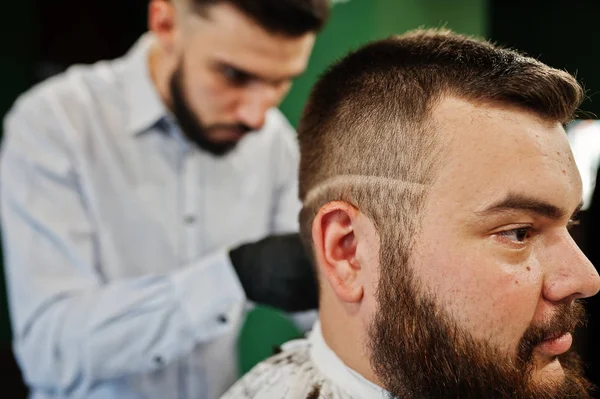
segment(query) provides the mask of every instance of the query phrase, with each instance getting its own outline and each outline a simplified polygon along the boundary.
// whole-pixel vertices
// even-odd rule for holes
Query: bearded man
[[[590,389],[571,350],[572,333],[584,317],[579,299],[595,295],[600,287],[599,275],[571,238],[568,228],[582,201],[582,184],[562,125],[571,119],[585,93],[571,75],[513,51],[445,30],[419,30],[366,45],[331,67],[314,88],[298,131],[301,150],[299,190],[303,206],[300,217],[303,240],[312,252],[320,281],[320,319],[308,339],[287,343],[281,353],[259,365],[231,389],[223,398],[587,398]]]

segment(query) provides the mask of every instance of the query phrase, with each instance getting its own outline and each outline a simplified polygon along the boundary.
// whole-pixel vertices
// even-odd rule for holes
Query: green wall
[[[368,41],[404,32],[411,29],[422,27],[436,27],[445,26],[461,33],[483,36],[487,36],[488,18],[488,0],[348,0],[344,2],[335,2],[328,24],[318,38],[306,74],[296,81],[290,93],[283,103],[281,108],[293,125],[297,125],[303,106],[316,79],[329,64],[349,51]]]

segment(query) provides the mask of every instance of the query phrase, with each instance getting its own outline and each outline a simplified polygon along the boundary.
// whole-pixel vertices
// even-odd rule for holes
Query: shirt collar
[[[386,399],[392,396],[386,390],[369,381],[361,375],[344,364],[343,362],[327,344],[323,337],[319,321],[317,320],[309,337],[310,347],[310,355],[313,362],[319,371],[336,385],[340,387],[358,399]]]
[[[124,78],[123,82],[129,110],[128,134],[135,135],[143,132],[153,126],[158,122],[164,120],[168,113],[155,87],[150,75],[148,60],[149,51],[154,41],[154,36],[149,31],[143,35],[139,39],[129,51],[124,58]]]

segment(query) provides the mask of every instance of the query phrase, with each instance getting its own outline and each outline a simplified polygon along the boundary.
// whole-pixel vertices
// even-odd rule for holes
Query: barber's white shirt
[[[387,399],[392,396],[383,389],[369,381],[353,370],[346,366],[343,362],[328,346],[323,338],[319,321],[314,327],[308,339],[297,340],[291,341],[282,346],[282,352],[257,365],[230,389],[221,399],[376,399]]]

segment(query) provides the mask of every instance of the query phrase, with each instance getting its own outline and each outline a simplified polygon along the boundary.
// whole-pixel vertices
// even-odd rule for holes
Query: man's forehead
[[[209,7],[210,14],[205,17],[201,16],[193,17],[190,23],[194,28],[188,30],[189,52],[193,53],[195,49],[202,54],[212,62],[221,63],[259,77],[272,80],[289,78],[301,74],[306,68],[316,36],[314,32],[297,37],[289,37],[269,32],[264,29],[256,22],[231,5],[225,4],[219,4]]]
[[[439,122],[444,115],[449,116],[441,127],[445,131],[441,133],[450,137],[445,161],[435,185],[440,191],[436,193],[440,201],[453,201],[454,206],[477,213],[488,208],[499,209],[521,208],[525,210],[537,210],[539,214],[571,213],[581,199],[581,181],[571,153],[566,135],[560,123],[550,123],[526,111],[485,105],[453,104],[445,108],[441,107],[437,117]],[[551,207],[557,208],[561,212],[547,212]],[[502,202],[504,206],[493,206]]]
[[[433,109],[432,114],[440,141],[444,143],[446,168],[460,168],[462,173],[471,172],[479,175],[493,168],[509,168],[511,163],[531,166],[553,162],[565,170],[565,173],[573,173],[574,162],[566,134],[562,125],[556,121],[549,121],[530,111],[500,104],[478,103],[455,98],[445,98]],[[474,169],[465,171],[467,165]]]
[[[566,134],[561,124],[557,121],[552,121],[545,119],[534,112],[515,105],[489,101],[479,101],[446,95],[437,101],[431,112],[431,118],[442,134],[441,137],[451,136],[447,139],[463,139],[467,141],[476,138],[491,140],[498,139],[509,134],[535,137],[541,140],[548,139],[550,135],[542,135],[538,133],[560,130],[565,139],[562,143],[566,143]],[[526,133],[531,133],[534,129],[533,135]]]

